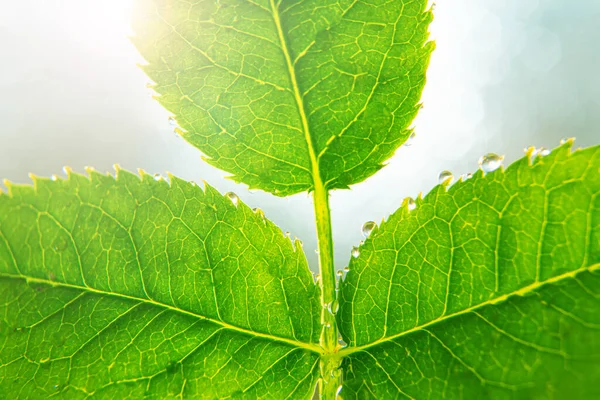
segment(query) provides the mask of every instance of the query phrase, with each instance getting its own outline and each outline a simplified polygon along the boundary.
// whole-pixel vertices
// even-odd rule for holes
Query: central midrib
[[[275,4],[274,0],[270,0],[271,9],[278,36],[280,41],[280,46],[285,59],[287,68],[291,83],[296,104],[301,121],[304,134],[308,149],[311,166],[311,173],[314,185],[316,190],[318,186],[322,187],[323,185],[320,174],[318,161],[311,135],[307,116],[305,111],[303,98],[300,92],[294,67],[287,46],[281,24],[278,8]]]
[[[600,270],[600,263],[579,268],[553,277],[540,282],[536,282],[532,284],[511,292],[456,312],[438,318],[394,335],[391,335],[360,346],[352,346],[344,349],[337,353],[339,357],[345,357],[357,352],[363,351],[367,349],[393,340],[417,332],[422,331],[431,326],[474,311],[489,305],[495,305],[503,302],[514,296],[522,296],[541,288],[569,278],[573,278],[580,273],[588,271],[593,271]]]
[[[0,272],[0,278],[17,279],[35,283],[44,284],[56,287],[62,287],[95,294],[120,298],[147,304],[166,309],[177,313],[184,314],[199,319],[216,324],[230,330],[252,336],[259,337],[273,341],[282,342],[300,348],[321,354],[323,350],[321,347],[315,344],[300,342],[295,340],[266,333],[254,331],[222,321],[201,315],[188,310],[182,309],[175,306],[149,299],[120,293],[106,291],[87,286],[88,287],[45,279],[28,277],[21,275],[17,275]]]
[[[335,279],[333,257],[333,244],[331,226],[331,218],[328,200],[328,192],[321,178],[318,159],[312,138],[302,96],[299,88],[295,70],[287,45],[281,23],[278,7],[274,0],[270,0],[271,10],[280,43],[281,50],[284,56],[298,112],[300,117],[310,159],[314,193],[313,195],[319,252],[319,263],[321,278],[321,304],[331,304],[335,299]],[[321,345],[325,353],[331,353],[336,350],[337,342],[337,327],[335,319],[325,308],[321,306],[321,319],[323,326],[332,325],[332,329],[326,329],[322,331]]]

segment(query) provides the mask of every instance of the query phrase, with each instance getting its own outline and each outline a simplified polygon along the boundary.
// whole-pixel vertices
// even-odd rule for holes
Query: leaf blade
[[[155,81],[160,103],[175,114],[187,140],[206,154],[208,162],[231,173],[234,180],[283,196],[311,190],[320,179],[328,189],[343,188],[363,180],[381,168],[382,164],[410,135],[409,125],[416,114],[432,44],[425,45],[431,13],[425,10],[426,1],[365,2],[361,1],[254,2],[229,1],[222,4],[209,1],[191,5],[183,1],[139,0],[134,27],[138,35],[131,39],[149,63],[143,70]]]
[[[562,393],[579,381],[580,393],[593,393],[591,382],[600,372],[592,360],[600,354],[600,337],[593,312],[599,308],[597,286],[600,251],[598,215],[600,149],[596,147],[570,153],[570,142],[530,166],[527,157],[512,165],[504,172],[497,171],[485,177],[480,173],[465,182],[455,184],[447,193],[441,185],[431,192],[412,213],[404,207],[391,216],[365,244],[358,259],[352,261],[351,270],[342,288],[341,331],[347,341],[358,347],[348,349],[347,367],[355,381],[349,390],[354,395],[368,391],[368,371],[380,370],[371,381],[383,382],[378,389],[369,387],[382,397],[383,393],[418,397],[428,394],[459,396],[459,389],[468,387],[471,395],[492,394],[505,396],[514,391],[514,396],[548,392],[553,387]],[[565,321],[566,315],[554,308],[561,297],[581,297],[579,321]],[[562,350],[569,357],[584,357],[566,366],[558,364],[555,359]],[[435,369],[428,360],[425,348],[445,358]],[[585,347],[558,329],[567,327],[577,336],[587,338]],[[496,341],[500,335],[514,343],[503,348]],[[402,363],[403,375],[389,364],[392,359]],[[419,385],[415,377],[420,377],[431,386]],[[448,366],[460,362],[459,373]],[[589,284],[584,288],[577,285],[583,278]],[[561,286],[570,286],[567,295],[561,292]],[[492,365],[511,365],[505,371]],[[535,360],[553,367],[545,369]],[[591,319],[587,327],[577,325]],[[558,347],[554,337],[564,340]],[[388,375],[381,370],[386,362]],[[436,378],[443,386],[432,384]],[[365,289],[372,287],[369,298]]]
[[[0,272],[3,325],[0,335],[0,385],[5,393],[22,390],[31,395],[59,391],[72,394],[126,389],[133,395],[160,383],[163,396],[178,388],[186,393],[225,396],[244,390],[249,397],[257,389],[275,395],[312,393],[317,372],[319,323],[318,294],[299,244],[293,244],[271,223],[241,204],[236,205],[207,185],[204,190],[173,177],[170,185],[145,175],[142,179],[120,170],[117,179],[92,172],[89,179],[73,173],[66,181],[35,180],[35,188],[10,185],[11,195],[0,194]],[[22,371],[37,365],[42,371],[36,380],[23,381],[23,386],[10,387],[11,380],[32,378]],[[228,380],[223,374],[240,375],[235,384],[221,385]],[[39,313],[40,302],[50,307],[46,316]],[[289,378],[282,377],[281,366],[289,364]],[[120,350],[107,337],[119,336]],[[96,362],[103,353],[111,362]],[[260,382],[249,384],[264,374]],[[90,367],[91,373],[80,373]],[[203,376],[211,371],[215,376]]]

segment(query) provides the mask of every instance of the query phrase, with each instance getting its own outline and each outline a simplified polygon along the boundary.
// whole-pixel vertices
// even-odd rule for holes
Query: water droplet
[[[314,276],[314,280],[317,285],[319,283],[321,278],[320,274],[315,274]]]
[[[344,273],[343,270],[337,270],[336,274],[339,279],[343,278]]]
[[[327,329],[331,328],[331,324],[328,322],[324,324],[324,327]]]
[[[224,195],[236,206],[237,206],[239,202],[239,198],[235,193],[231,192],[228,192]]]
[[[163,178],[160,174],[156,174],[153,176],[155,181],[162,181],[163,179]]]
[[[502,164],[505,156],[500,156],[493,153],[489,153],[479,158],[479,161],[478,161],[480,169],[487,173],[492,172],[499,168]]]
[[[536,149],[536,151],[540,156],[544,157],[550,154],[550,150],[543,147],[538,148],[540,149]]]
[[[575,140],[575,138],[573,137],[569,138],[563,138],[560,140],[560,144],[563,145],[569,142],[571,142]]]
[[[342,335],[338,335],[338,342],[341,348],[343,348],[347,347],[347,343],[345,342],[341,336]]]
[[[374,221],[368,221],[364,223],[361,230],[364,237],[369,237],[369,236],[373,230],[377,225]]]
[[[411,146],[413,143],[416,137],[416,133],[414,132],[411,133],[411,134],[404,144],[406,146]]]
[[[405,201],[406,201],[408,210],[411,211],[415,209],[416,208],[416,204],[415,200],[411,197],[407,197]]]
[[[331,314],[335,314],[338,312],[339,308],[339,303],[337,300],[333,300],[332,302],[327,305],[327,309]]]
[[[461,174],[461,179],[464,181],[469,179],[473,177],[472,173],[467,173],[462,175]]]
[[[319,249],[315,249],[314,252],[315,250],[315,254],[318,254],[316,255],[320,254],[320,253]]]
[[[53,389],[58,390],[59,389],[59,385],[58,384],[54,384],[56,385],[53,385]]]
[[[52,181],[56,181],[58,180],[58,176],[56,175],[51,175],[51,179]]]
[[[178,125],[176,120],[173,116],[169,116],[168,118],[169,124],[173,127],[179,126]]]
[[[549,150],[544,147],[536,148],[531,147],[529,148],[525,148],[524,150],[527,156],[528,154],[531,162],[532,161],[533,162],[536,158],[540,157],[544,157],[550,154],[550,150]]]
[[[438,178],[440,184],[444,184],[445,183],[450,184],[453,182],[454,178],[453,173],[447,170],[445,170],[440,173]]]
[[[344,385],[340,385],[337,389],[335,397],[336,400],[343,400],[342,396],[343,386]]]
[[[352,251],[351,252],[352,257],[357,258],[359,257],[360,253],[360,251],[358,247],[353,247]]]
[[[344,268],[344,272],[347,273],[350,271],[349,267],[347,266]]]

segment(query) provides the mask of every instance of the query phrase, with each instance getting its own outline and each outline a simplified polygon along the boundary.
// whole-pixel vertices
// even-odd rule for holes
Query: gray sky
[[[507,163],[521,157],[524,146],[556,147],[562,137],[576,136],[579,147],[600,143],[600,51],[600,0],[439,0],[430,34],[436,41],[423,100],[425,106],[415,123],[417,137],[411,147],[402,147],[381,172],[349,190],[331,194],[337,267],[342,268],[350,257],[350,248],[361,240],[360,226],[367,220],[379,221],[399,207],[403,198],[428,192],[436,183],[439,172],[447,168],[457,175],[476,170],[479,156],[490,151],[506,155]],[[205,180],[223,192],[232,191],[252,207],[259,207],[284,230],[302,239],[312,268],[316,268],[314,221],[311,200],[305,194],[282,199],[261,192],[249,193],[244,187],[223,178],[227,175],[202,162],[198,151],[173,134],[165,111],[146,94],[145,77],[135,63],[143,62],[127,39],[129,0],[23,0],[3,2],[0,15],[0,177],[22,183],[28,182],[28,172],[43,176],[61,173],[64,164],[81,173],[87,164],[101,171],[111,171],[114,163],[131,170],[141,168],[153,174],[169,172],[188,180]]]

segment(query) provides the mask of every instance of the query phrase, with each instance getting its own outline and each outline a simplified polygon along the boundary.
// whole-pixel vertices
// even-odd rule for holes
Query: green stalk
[[[332,231],[331,226],[331,215],[329,205],[329,194],[320,180],[315,182],[314,203],[319,253],[319,260],[321,296],[321,303],[322,307],[321,314],[322,330],[320,340],[324,353],[321,358],[321,370],[320,393],[321,398],[327,400],[334,400],[341,381],[341,372],[338,357],[331,357],[337,351],[338,343],[338,331],[334,314],[335,306],[331,306],[337,302],[336,287],[336,277],[334,267]]]
[[[315,187],[314,198],[315,215],[318,240],[321,295],[322,311],[322,322],[324,326],[321,336],[321,345],[326,353],[333,353],[337,345],[337,328],[335,322],[335,317],[328,309],[328,305],[331,305],[336,299],[336,291],[335,293],[336,282],[333,257],[333,245],[328,193],[322,185]]]

